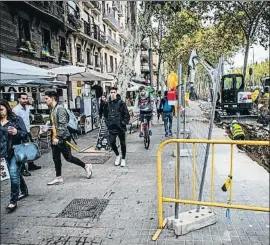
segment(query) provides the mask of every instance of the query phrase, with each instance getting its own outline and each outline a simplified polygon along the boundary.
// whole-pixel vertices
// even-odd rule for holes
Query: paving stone
[[[144,245],[189,245],[247,245],[256,244],[264,245],[269,244],[269,214],[247,211],[231,210],[231,225],[227,222],[224,209],[215,208],[218,220],[216,224],[177,238],[172,232],[164,228],[157,242],[150,241],[157,228],[156,152],[159,145],[164,139],[161,135],[163,131],[162,125],[154,125],[152,141],[149,150],[144,149],[143,142],[139,139],[137,134],[127,135],[127,166],[123,168],[114,166],[114,156],[110,157],[104,164],[94,164],[93,169],[93,176],[90,180],[85,178],[85,172],[77,166],[63,161],[63,175],[65,184],[57,186],[46,186],[47,182],[53,179],[55,174],[51,153],[44,154],[36,163],[42,166],[42,170],[34,171],[31,177],[25,178],[29,188],[30,196],[19,202],[18,209],[14,213],[7,215],[4,209],[9,200],[10,186],[8,182],[1,184],[1,244],[50,245],[127,245],[131,244]],[[80,219],[72,218],[56,217],[72,200],[77,199],[108,199],[109,203],[99,218],[94,220],[88,217]],[[254,204],[257,200],[269,206],[269,192],[267,183],[258,181],[251,181],[248,191],[243,188],[243,181],[236,181],[233,186],[236,201],[243,204]],[[174,174],[175,160],[172,156],[174,145],[167,145],[163,153],[163,195],[174,197]],[[189,199],[192,195],[192,182],[191,175],[192,169],[191,158],[181,159],[181,196]],[[215,170],[215,200],[227,202],[227,193],[223,193],[220,189],[227,176],[221,176]],[[94,144],[93,138],[98,132],[94,131],[78,139],[78,147],[82,149]],[[174,204],[164,204],[164,218],[174,215]],[[205,184],[204,197],[206,201],[210,196],[210,181],[206,180]],[[192,209],[190,205],[181,205],[181,210],[186,211]],[[88,155],[75,153],[77,157],[82,158]],[[198,172],[202,170],[202,165],[198,164]],[[211,173],[208,168],[207,177]]]

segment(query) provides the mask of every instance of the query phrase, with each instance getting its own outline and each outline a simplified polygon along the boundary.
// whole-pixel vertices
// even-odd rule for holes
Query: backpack
[[[79,132],[78,127],[78,121],[76,117],[72,111],[68,109],[66,109],[67,112],[69,117],[69,121],[67,127],[69,131],[72,135],[72,133],[77,133]]]
[[[172,110],[172,106],[168,104],[168,101],[167,98],[163,106],[163,112],[171,112]]]

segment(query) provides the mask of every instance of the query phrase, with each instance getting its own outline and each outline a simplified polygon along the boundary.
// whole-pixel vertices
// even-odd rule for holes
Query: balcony
[[[123,9],[119,9],[118,12],[118,16],[120,17],[124,17]]]
[[[147,51],[141,51],[140,57],[141,55],[141,60],[149,60],[149,52]]]
[[[141,72],[149,72],[150,71],[149,64],[145,63],[144,62],[141,66]]]
[[[119,34],[120,37],[126,40],[128,39],[128,34],[126,29],[122,26],[121,26]]]
[[[98,47],[102,48],[105,47],[105,43],[104,36],[103,32],[100,31],[97,25],[93,24],[90,27],[90,24],[84,20],[83,25],[80,29],[80,30],[75,33],[77,36],[85,40],[89,41],[93,43]]]
[[[32,7],[36,10],[51,17],[57,21],[60,22],[65,22],[65,16],[66,12],[63,7],[60,6],[53,2],[45,1],[25,1],[25,3]]]
[[[91,1],[91,2],[94,7],[92,10],[95,14],[100,15],[101,13],[101,4],[97,1]]]
[[[120,29],[120,25],[119,23],[115,18],[113,14],[113,13],[110,12],[112,11],[104,11],[103,16],[103,21],[111,27],[114,31],[118,31],[119,33]]]
[[[113,9],[116,10],[120,10],[120,2],[118,1],[113,1],[112,6]]]
[[[122,49],[121,45],[111,38],[112,37],[107,36],[106,35],[105,42],[105,46],[110,49],[114,51],[119,53],[120,51],[121,53]]]

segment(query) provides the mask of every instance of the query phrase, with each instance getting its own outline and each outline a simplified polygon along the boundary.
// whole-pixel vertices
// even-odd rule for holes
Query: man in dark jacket
[[[162,98],[160,105],[159,110],[162,110],[163,112],[164,127],[165,131],[165,137],[169,137],[172,136],[172,125],[173,117],[175,113],[175,109],[173,105],[169,105],[168,103],[167,92],[166,90],[164,93],[164,98]]]
[[[87,179],[91,178],[92,172],[92,164],[87,164],[83,162],[79,159],[73,156],[71,152],[71,147],[66,143],[71,141],[71,135],[68,128],[69,116],[68,112],[63,106],[58,104],[58,94],[54,91],[47,91],[45,94],[45,101],[47,105],[51,108],[51,114],[50,119],[51,117],[52,133],[52,153],[55,166],[56,174],[56,178],[52,181],[47,184],[52,185],[62,184],[63,182],[62,174],[61,169],[62,165],[61,160],[61,152],[64,157],[66,161],[73,163],[85,169]]]
[[[104,107],[104,115],[105,121],[109,131],[109,138],[112,149],[116,155],[115,166],[119,166],[124,167],[126,164],[125,160],[126,152],[126,144],[125,133],[127,129],[126,126],[129,122],[130,120],[130,116],[126,105],[124,101],[122,101],[120,96],[117,93],[117,88],[111,86],[110,91],[110,96]],[[120,157],[117,145],[116,144],[116,137],[118,136],[121,146],[122,158]]]

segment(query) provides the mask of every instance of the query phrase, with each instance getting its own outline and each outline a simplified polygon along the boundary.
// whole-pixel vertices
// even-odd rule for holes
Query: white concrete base
[[[188,149],[180,149],[180,157],[188,157],[192,156],[192,151]],[[173,157],[176,157],[177,153],[176,151],[178,150],[176,148],[173,152]]]
[[[200,212],[196,213],[196,209],[181,213],[179,213],[179,217],[176,220],[174,216],[167,218],[167,228],[171,230],[174,230],[176,235],[180,236],[188,233],[192,231],[200,229],[216,223],[217,221],[215,212],[206,207],[200,207]]]

